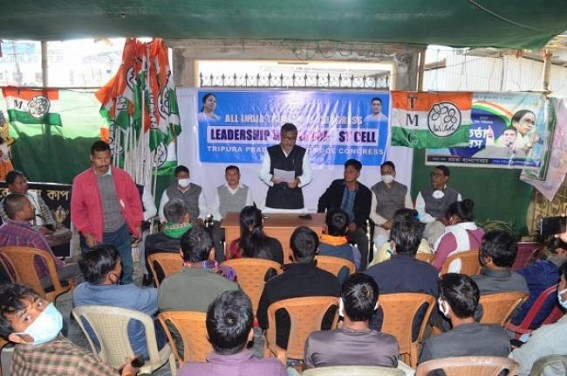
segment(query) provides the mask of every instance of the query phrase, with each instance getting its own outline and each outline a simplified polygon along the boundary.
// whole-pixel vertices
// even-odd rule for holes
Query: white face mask
[[[444,316],[448,318],[449,312],[449,310],[448,303],[440,298],[438,298],[438,306],[440,311]]]
[[[441,190],[436,190],[432,193],[432,197],[436,199],[440,199],[444,197],[444,192]]]
[[[558,289],[558,294],[557,292],[559,302],[562,307],[566,309],[567,309],[567,300],[564,300],[562,296],[563,294],[567,292],[567,288],[559,291]]]
[[[26,334],[32,337],[34,341],[32,344],[35,345],[43,344],[51,341],[57,337],[62,330],[63,322],[61,313],[56,308],[53,303],[50,303],[37,317],[33,323],[24,331],[20,333],[14,333],[17,334]]]
[[[185,178],[183,179],[179,179],[178,181],[178,185],[181,187],[185,188],[189,186],[191,181],[190,178]]]
[[[382,180],[385,184],[389,184],[393,182],[394,180],[394,176],[392,175],[382,175]]]

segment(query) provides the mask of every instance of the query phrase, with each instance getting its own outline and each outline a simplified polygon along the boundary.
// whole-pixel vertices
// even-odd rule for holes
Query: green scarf
[[[178,239],[181,238],[183,234],[187,231],[193,227],[190,223],[178,224],[168,224],[166,223],[164,228],[163,233],[167,236],[174,239]]]

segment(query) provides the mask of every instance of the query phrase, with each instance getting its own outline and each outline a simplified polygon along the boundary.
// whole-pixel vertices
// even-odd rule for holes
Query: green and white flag
[[[25,89],[13,87],[7,87],[2,89],[6,102],[8,115],[11,122],[19,122],[25,124],[45,124],[49,125],[62,126],[61,117],[59,113],[59,89]]]

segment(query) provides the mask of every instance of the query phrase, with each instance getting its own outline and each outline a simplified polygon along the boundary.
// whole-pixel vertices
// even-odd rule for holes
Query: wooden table
[[[317,234],[321,234],[322,228],[325,221],[325,213],[310,213],[312,219],[301,219],[297,213],[268,213],[264,215],[264,230],[266,234],[279,240],[282,245],[284,253],[284,263],[290,262],[289,256],[291,252],[289,248],[290,237],[296,227],[303,226],[307,226],[314,230]],[[239,238],[240,234],[240,230],[239,213],[235,212],[228,212],[224,218],[221,225],[225,230],[225,243],[227,248],[233,240]]]
[[[72,235],[72,231],[64,226],[60,226],[55,232],[45,235],[46,240],[51,247],[53,252],[56,256],[63,257],[70,257],[70,242]]]

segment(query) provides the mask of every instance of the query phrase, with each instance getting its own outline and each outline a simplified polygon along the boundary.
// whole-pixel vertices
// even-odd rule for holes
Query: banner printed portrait
[[[547,198],[548,201],[553,201],[563,182],[567,173],[567,100],[563,98],[551,98],[548,100],[549,106],[549,119],[548,123],[555,124],[552,141],[550,143],[549,160],[545,173],[538,174],[538,171],[524,170],[521,175],[520,179],[532,185]]]
[[[280,128],[285,123],[294,123],[298,129],[297,144],[309,150],[312,165],[342,165],[347,159],[354,158],[360,160],[363,165],[379,165],[383,162],[388,142],[388,119],[389,93],[318,92],[310,91],[198,91],[199,158],[201,162],[232,164],[251,163],[260,163],[266,147],[280,143]]]
[[[545,104],[545,98],[542,94],[524,93],[473,93],[472,118],[473,123],[470,128],[468,146],[456,147],[441,149],[426,149],[426,165],[432,165],[442,164],[466,167],[480,167],[530,169],[540,169],[543,165],[549,132]]]

